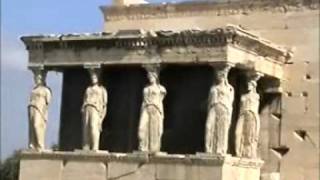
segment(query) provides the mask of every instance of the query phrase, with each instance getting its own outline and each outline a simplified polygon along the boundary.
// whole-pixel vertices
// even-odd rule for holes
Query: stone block
[[[304,171],[305,176],[303,177],[307,180],[319,180],[320,178],[319,173],[319,169],[317,168],[305,168]]]
[[[223,166],[222,175],[222,180],[256,180],[260,179],[260,169],[258,168],[250,168],[238,166],[234,166],[229,164],[227,164]]]
[[[261,178],[259,179],[264,180],[280,180],[280,173],[274,172],[272,173],[267,173],[261,174]]]
[[[108,165],[108,179],[116,179],[120,177],[128,176],[136,172],[139,168],[139,163],[133,162],[128,163],[120,162],[109,162]]]
[[[103,180],[107,179],[107,169],[105,164],[100,162],[77,161],[76,161],[71,161],[67,162],[63,171],[61,180]]]
[[[20,167],[19,180],[61,180],[61,175],[63,167],[63,161],[61,160],[40,159],[22,159],[20,162]]]
[[[222,170],[222,166],[213,166],[211,165],[205,166],[204,165],[202,166],[197,167],[199,168],[198,177],[199,175],[199,180],[201,179],[202,180],[214,180],[216,179],[223,180],[222,177],[223,176],[222,173],[223,173]],[[195,180],[197,179],[192,179]]]
[[[153,164],[147,164],[142,162],[138,163],[134,162],[109,162],[108,165],[108,172],[109,172],[108,176],[108,180],[116,179],[117,180],[156,180],[155,173],[156,175],[155,169],[155,165]]]
[[[160,164],[156,165],[156,178],[159,179],[167,179],[182,180],[186,180],[188,177],[188,166],[184,164],[177,163],[174,163],[170,164]]]

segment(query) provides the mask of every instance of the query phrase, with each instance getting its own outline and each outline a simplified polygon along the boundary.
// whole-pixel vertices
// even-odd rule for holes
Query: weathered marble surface
[[[281,79],[283,78],[283,65],[291,59],[292,55],[292,51],[268,41],[245,29],[240,26],[228,25],[223,25],[212,29],[206,28],[203,30],[188,28],[176,30],[165,29],[167,31],[160,30],[154,31],[150,30],[146,31],[140,28],[135,29],[129,28],[119,29],[113,32],[109,32],[84,34],[47,35],[31,36],[22,37],[32,57],[29,61],[29,66],[33,66],[42,65],[48,67],[63,68],[67,66],[82,66],[88,63],[92,63],[104,65],[129,65],[157,63],[166,64],[197,64],[230,63],[241,69],[253,69],[275,77]],[[126,38],[132,39],[128,42]],[[81,51],[76,50],[80,47]],[[75,41],[80,43],[73,43]]]
[[[44,158],[42,159],[24,159],[20,161],[19,174],[19,180],[61,180],[62,171],[64,166],[63,165],[63,161],[58,159],[55,160],[50,158]]]
[[[97,70],[90,69],[90,75],[92,83],[86,90],[82,107],[81,112],[82,110],[83,132],[83,149],[88,150],[98,150],[99,146],[100,134],[102,130],[102,124],[107,112],[107,91],[103,86],[99,84],[98,74]]]
[[[241,98],[240,103],[240,111],[239,118],[237,123],[236,132],[236,144],[235,142],[236,150],[236,155],[240,157],[253,158],[257,158],[257,151],[259,139],[260,127],[260,119],[258,110],[259,110],[260,99],[260,95],[256,92],[257,84],[257,80],[261,77],[257,74],[252,74],[248,74],[247,91]]]
[[[102,162],[96,162],[76,161],[70,161],[65,164],[65,165],[62,172],[61,179],[62,180],[105,180],[107,175],[107,169],[106,165]]]
[[[159,152],[161,147],[161,139],[163,132],[163,123],[164,115],[163,104],[163,100],[166,94],[166,90],[159,82],[159,77],[158,79],[159,74],[158,69],[155,69],[155,67],[147,68],[148,77],[150,84],[144,88],[143,93],[143,100],[141,108],[141,112],[140,121],[138,132],[139,144],[139,151]]]
[[[37,172],[50,173],[54,180],[69,180],[73,179],[90,180],[158,180],[208,180],[212,179],[219,180],[259,180],[260,176],[260,168],[264,162],[257,160],[242,158],[217,156],[185,155],[155,155],[141,156],[134,154],[108,153],[94,153],[90,151],[86,153],[82,152],[61,152],[43,153],[23,152],[21,156],[21,164],[24,170],[20,172],[20,177],[27,177],[30,179],[42,180]],[[51,161],[55,163],[54,169],[47,168]],[[47,166],[39,166],[43,160],[49,162]],[[25,166],[26,162],[34,164],[31,166]]]
[[[261,174],[261,180],[280,180],[280,173],[274,172],[272,173],[267,173]]]
[[[45,139],[46,127],[48,119],[48,107],[52,96],[51,91],[46,85],[45,78],[47,73],[42,70],[34,70],[34,80],[36,85],[35,86],[31,92],[28,108],[29,124],[29,149],[39,151],[41,151],[45,149]]]
[[[227,66],[218,67],[216,70],[217,79],[217,84],[213,85],[209,93],[208,114],[206,123],[205,140],[205,150],[207,153],[222,154],[226,154],[228,146],[228,135],[231,122],[232,113],[234,96],[234,91],[233,87],[229,84],[228,79],[228,73],[231,67],[226,65]]]

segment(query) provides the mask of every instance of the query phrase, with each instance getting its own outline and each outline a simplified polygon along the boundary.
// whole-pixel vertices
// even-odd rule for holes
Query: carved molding
[[[211,48],[225,47],[229,45],[248,51],[263,57],[269,57],[281,63],[286,63],[292,56],[292,52],[289,50],[274,44],[240,27],[232,25],[227,25],[227,26],[210,30],[186,30],[177,32],[173,31],[158,31],[128,30],[111,33],[89,34],[73,34],[50,36],[43,35],[39,36],[26,36],[21,38],[30,52],[34,52],[34,44],[38,45],[41,44],[42,49],[41,53],[49,53],[53,50],[73,50],[79,52],[90,49],[104,50],[112,50],[114,53],[117,49],[123,51],[121,54],[133,53],[139,56],[141,55],[148,56],[153,61],[159,61],[161,54],[165,54],[173,52],[177,54],[195,54],[202,50],[201,54],[211,55]]]

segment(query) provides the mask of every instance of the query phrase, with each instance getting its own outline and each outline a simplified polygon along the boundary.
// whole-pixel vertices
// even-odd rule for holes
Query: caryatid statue
[[[239,117],[236,128],[236,140],[235,144],[236,150],[236,155],[239,157],[253,158],[257,158],[257,150],[259,137],[260,127],[260,120],[258,111],[259,107],[260,97],[256,90],[257,86],[257,82],[260,77],[260,74],[248,74],[247,92],[241,96]]]
[[[150,84],[145,87],[143,91],[143,100],[141,108],[140,122],[138,131],[139,145],[139,150],[146,152],[160,152],[161,144],[161,139],[163,132],[163,123],[164,115],[163,100],[166,94],[166,89],[161,85],[160,85],[158,76],[159,74],[157,67],[146,67]]]
[[[51,91],[46,85],[45,79],[46,77],[46,72],[43,70],[34,70],[34,76],[35,86],[31,92],[30,100],[29,103],[28,107],[29,125],[29,149],[35,150],[37,151],[41,151],[45,149],[45,139],[46,127],[48,119],[48,107],[50,103],[52,95]]]
[[[103,86],[99,84],[99,72],[95,69],[89,69],[90,76],[91,80],[91,85],[86,89],[83,102],[82,109],[83,132],[83,150],[91,150],[98,151],[99,147],[100,134],[102,130],[102,124],[107,112],[107,90]]]
[[[234,88],[229,84],[228,79],[228,74],[231,67],[228,65],[224,65],[222,66],[217,66],[216,71],[216,77],[217,83],[211,87],[209,94],[208,109],[208,114],[206,123],[205,136],[205,149],[206,153],[217,154],[223,155],[227,154],[228,142],[228,132],[230,127],[232,115],[234,96]]]

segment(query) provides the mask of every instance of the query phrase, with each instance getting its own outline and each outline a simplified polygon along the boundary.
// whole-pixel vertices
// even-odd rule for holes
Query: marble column
[[[257,89],[257,82],[261,76],[261,74],[254,72],[247,72],[246,77],[247,75],[247,92],[241,96],[240,103],[240,108],[239,117],[236,128],[236,143],[235,141],[236,155],[239,157],[253,158],[257,158],[257,152],[259,137],[260,127],[260,123],[259,112],[260,96],[257,92],[256,87]]]
[[[210,90],[209,94],[208,105],[208,113],[206,122],[205,137],[205,151],[206,153],[223,155],[227,154],[228,142],[228,134],[231,122],[233,106],[234,96],[234,88],[229,84],[228,79],[228,74],[231,66],[227,64],[224,65],[214,66],[215,70],[216,79]]]
[[[30,98],[28,106],[29,128],[29,149],[39,151],[43,151],[45,148],[45,139],[46,129],[48,118],[48,107],[51,101],[52,95],[50,88],[46,84],[46,71],[41,68],[33,68],[34,79],[35,85],[31,92]]]
[[[159,79],[159,73],[160,67],[156,65],[147,65],[149,66],[144,66],[147,72],[149,83],[143,90],[143,99],[141,109],[140,121],[139,126],[138,132],[139,146],[140,151],[156,153],[156,152],[160,152],[161,146],[161,139],[163,132],[163,123],[164,115],[163,100],[166,94],[166,89],[160,84]]]

